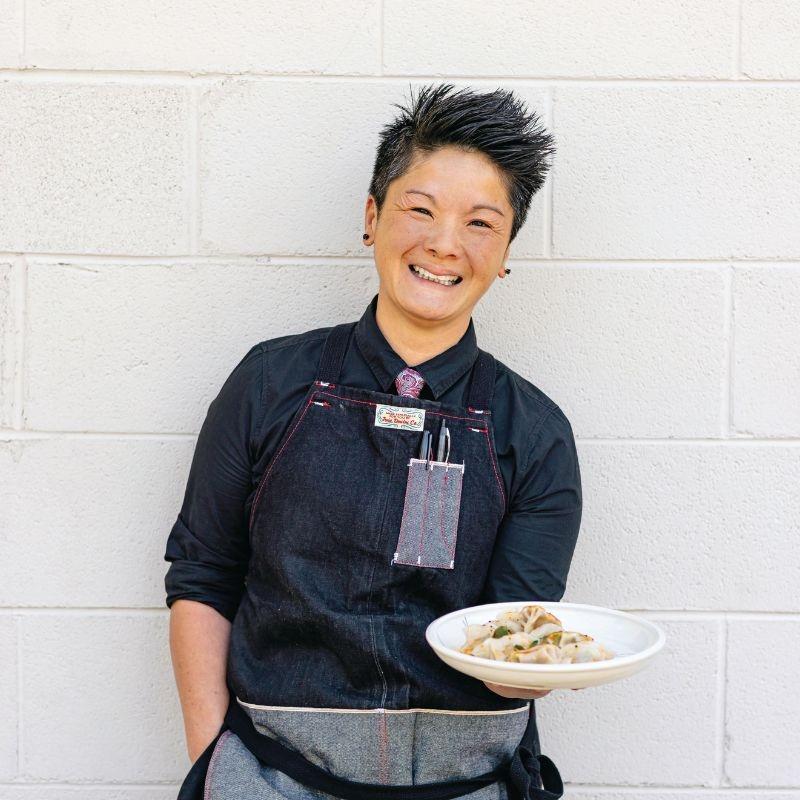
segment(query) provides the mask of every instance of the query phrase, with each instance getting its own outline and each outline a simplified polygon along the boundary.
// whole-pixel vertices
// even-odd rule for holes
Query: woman
[[[560,797],[561,784],[553,764],[539,754],[533,702],[548,693],[482,683],[445,666],[425,643],[424,629],[436,616],[483,602],[561,599],[582,517],[580,475],[571,426],[559,407],[539,389],[477,347],[471,312],[496,278],[506,279],[508,251],[548,170],[554,142],[510,92],[476,93],[448,85],[425,87],[382,132],[365,212],[364,244],[374,247],[380,289],[359,321],[260,342],[243,357],[211,405],[198,439],[183,506],[167,542],[167,603],[171,610],[171,647],[190,757],[195,763],[180,795],[216,800],[319,797],[319,788],[340,797],[415,797],[414,789],[394,791],[391,786],[440,785],[429,797]],[[388,787],[372,795],[357,783]]]

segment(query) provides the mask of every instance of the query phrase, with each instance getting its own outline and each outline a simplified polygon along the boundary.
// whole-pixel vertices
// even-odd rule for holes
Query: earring
[[[511,271],[510,268],[505,268],[505,273],[506,275],[510,274]]]
[[[367,240],[369,237],[368,233],[364,233],[362,237],[363,240]]]

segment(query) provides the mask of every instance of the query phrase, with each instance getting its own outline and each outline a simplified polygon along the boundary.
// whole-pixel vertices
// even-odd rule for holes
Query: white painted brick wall
[[[665,627],[669,641],[659,662],[628,681],[586,691],[555,693],[538,703],[544,746],[568,780],[566,796],[591,800],[800,800],[800,702],[796,686],[800,647],[800,154],[800,4],[792,0],[468,2],[190,2],[0,0],[0,799],[5,800],[168,800],[188,767],[167,645],[163,547],[181,500],[195,439],[209,403],[244,352],[261,339],[357,317],[377,286],[370,252],[361,246],[363,210],[378,131],[413,84],[446,79],[463,86],[512,88],[541,114],[558,139],[555,166],[512,250],[512,276],[495,286],[475,314],[481,344],[555,398],[574,425],[584,482],[584,521],[565,599],[638,611]]]

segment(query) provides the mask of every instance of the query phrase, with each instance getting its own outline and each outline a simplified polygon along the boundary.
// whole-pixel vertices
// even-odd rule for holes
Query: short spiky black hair
[[[551,164],[550,159],[555,153],[554,137],[542,128],[535,113],[528,113],[524,103],[510,91],[500,89],[480,94],[466,87],[454,92],[454,85],[450,83],[421,87],[416,100],[411,89],[411,108],[395,104],[403,113],[382,128],[369,191],[375,199],[379,215],[391,182],[405,173],[412,165],[415,155],[433,152],[446,145],[456,146],[468,151],[480,151],[492,160],[502,175],[514,216],[509,243],[513,241],[526,219],[533,195],[541,188]]]

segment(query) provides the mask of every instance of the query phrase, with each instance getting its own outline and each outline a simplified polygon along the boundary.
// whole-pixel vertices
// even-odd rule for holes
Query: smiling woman
[[[380,288],[359,320],[260,342],[237,365],[211,405],[198,439],[183,506],[167,542],[167,603],[170,607],[173,660],[193,765],[179,797],[212,800],[339,797],[346,798],[515,798],[555,800],[563,791],[556,767],[540,753],[533,699],[547,693],[481,682],[446,666],[425,642],[425,626],[444,614],[486,602],[561,600],[582,516],[580,471],[571,426],[558,405],[539,388],[478,347],[471,312],[496,278],[504,278],[510,246],[525,219],[533,194],[542,186],[554,150],[552,139],[509,91],[478,93],[448,85],[424,87],[404,112],[382,131],[364,216],[364,244],[373,247]]]
[[[422,89],[413,109],[384,129],[365,211],[365,241],[373,241],[380,282],[378,317],[382,328],[401,324],[412,342],[419,342],[421,333],[435,325],[440,343],[455,342],[466,326],[465,320],[496,277],[505,277],[509,248],[525,220],[532,196],[541,186],[555,150],[552,137],[537,127],[535,115],[526,115],[522,104],[509,92],[499,91],[482,95],[447,85]],[[423,350],[406,352],[410,356],[423,358],[428,354]],[[422,338],[430,345],[429,335]]]

